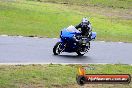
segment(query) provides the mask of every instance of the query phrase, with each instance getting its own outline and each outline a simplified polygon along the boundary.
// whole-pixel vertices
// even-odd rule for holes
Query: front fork
[[[86,52],[87,53],[90,48],[90,42],[89,42],[85,45],[84,52]]]

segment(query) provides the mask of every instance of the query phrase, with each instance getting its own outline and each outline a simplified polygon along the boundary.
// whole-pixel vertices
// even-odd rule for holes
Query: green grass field
[[[79,65],[54,65],[51,64],[47,65],[0,65],[0,88],[81,88],[77,85],[76,81],[77,67],[78,69]],[[87,70],[87,73],[92,74],[132,74],[132,66],[128,65],[118,65],[120,64],[114,65],[95,65],[91,64],[87,66],[94,68],[93,70]],[[132,87],[132,83],[128,84],[124,84],[126,85],[120,84],[103,84],[99,85],[95,84],[91,85],[93,84],[84,85],[85,87],[86,88],[114,88],[130,88]],[[88,87],[91,86],[93,87]]]
[[[86,0],[86,1],[85,5],[81,0],[76,1],[76,0],[48,0],[39,0],[44,2],[38,2],[30,0],[15,0],[17,1],[9,0],[1,0],[0,3],[0,34],[16,35],[31,36],[52,37],[58,37],[61,29],[70,25],[75,25],[79,23],[81,21],[82,17],[86,17],[85,16],[89,17],[93,27],[93,31],[97,31],[97,40],[114,41],[132,42],[132,6],[132,1],[130,0],[111,0],[107,2],[107,0]],[[115,1],[117,2],[112,2]]]
[[[131,5],[132,5],[132,1],[130,0],[27,0],[30,1],[34,1],[47,2],[56,3],[63,4],[61,3],[66,4],[70,4],[74,5],[72,4],[77,5],[84,5],[97,6],[104,7],[115,8],[119,8],[128,9],[132,8]]]

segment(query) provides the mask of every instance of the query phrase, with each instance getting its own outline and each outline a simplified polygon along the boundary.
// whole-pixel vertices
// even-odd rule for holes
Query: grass
[[[57,3],[72,4],[79,5],[83,5],[98,6],[102,7],[117,8],[122,8],[127,9],[132,8],[131,6],[132,4],[131,0],[27,0],[30,1],[37,1],[46,2]]]
[[[80,87],[76,84],[76,80],[77,68],[80,66],[78,65],[63,65],[55,64],[57,65],[50,64],[48,65],[0,65],[0,88],[63,88],[73,88]],[[99,74],[97,73],[106,74],[132,74],[132,66],[126,65],[119,65],[121,64],[115,65],[96,65],[90,64],[89,66],[94,68],[96,69],[91,70],[87,70],[87,73],[92,74]],[[132,87],[132,86],[131,82],[129,85],[125,85],[121,84],[120,85],[116,84],[112,85],[113,84],[109,85],[104,84],[100,85],[91,85],[93,84],[85,85],[86,86],[94,86],[91,88],[107,88],[110,86],[118,87],[123,88],[127,88]],[[111,88],[113,87],[109,87]]]
[[[25,66],[0,66],[1,70],[0,71],[0,88],[22,88],[20,87],[25,88],[25,87],[30,88],[34,88],[34,87],[36,88],[41,87],[39,88],[44,88],[46,87],[51,88],[55,86],[59,86],[73,83],[75,82],[75,74],[74,76],[75,72],[75,69],[72,69],[72,67],[60,65],[35,65],[37,66],[33,65],[29,65]]]
[[[0,34],[16,35],[31,36],[53,37],[59,37],[59,33],[62,28],[67,27],[70,25],[75,25],[79,23],[83,16],[89,16],[91,22],[93,26],[93,31],[97,31],[97,40],[114,41],[132,42],[132,32],[131,27],[132,29],[131,10],[131,0],[119,1],[121,0],[114,0],[120,3],[116,4],[110,0],[107,3],[106,0],[86,0],[86,6],[81,6],[85,4],[84,3],[80,3],[81,1],[82,0],[78,0],[75,4],[71,5],[71,4],[76,1],[72,0],[66,0],[70,3],[66,4],[60,4],[61,2],[66,3],[62,0],[55,0],[57,1],[49,0],[41,0],[45,2],[37,2],[29,0],[27,1],[23,0],[11,1],[2,0],[4,1],[0,1]],[[91,6],[87,5],[89,2]],[[113,5],[114,6],[109,6],[109,5]],[[114,4],[109,4],[112,3]],[[124,8],[119,8],[122,7]]]

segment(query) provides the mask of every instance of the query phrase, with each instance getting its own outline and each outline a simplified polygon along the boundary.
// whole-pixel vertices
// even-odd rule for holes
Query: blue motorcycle
[[[72,52],[76,52],[79,56],[83,56],[86,52],[87,53],[90,48],[90,41],[95,39],[96,37],[96,32],[91,32],[90,37],[82,36],[80,31],[78,30],[73,26],[69,26],[68,28],[64,28],[61,32],[60,36],[60,40],[56,43],[53,49],[53,51],[54,55],[58,55],[63,52],[67,52],[71,53]],[[78,42],[75,41],[79,41],[79,45],[78,43],[77,45]]]

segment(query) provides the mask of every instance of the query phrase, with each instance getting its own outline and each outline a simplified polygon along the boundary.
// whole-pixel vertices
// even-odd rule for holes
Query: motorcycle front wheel
[[[90,48],[90,42],[87,43],[88,49],[85,48],[85,50],[82,50],[85,52],[77,51],[75,52],[79,55],[77,56],[83,56],[87,51],[88,53],[88,51]]]
[[[77,51],[76,54],[77,52],[78,56],[82,56],[86,53],[85,52],[81,52]]]
[[[62,51],[63,50],[59,47],[63,44],[61,42],[57,42],[54,47],[53,50],[54,55],[59,55]]]

